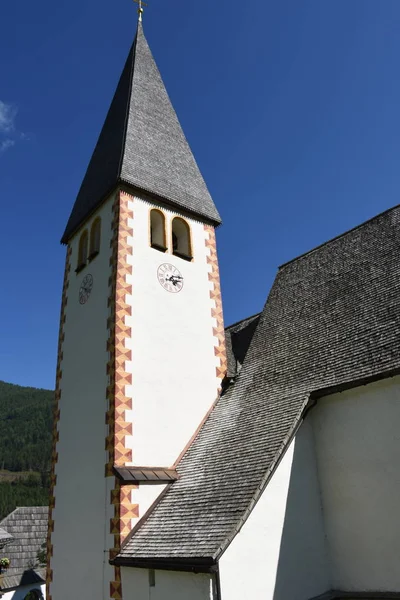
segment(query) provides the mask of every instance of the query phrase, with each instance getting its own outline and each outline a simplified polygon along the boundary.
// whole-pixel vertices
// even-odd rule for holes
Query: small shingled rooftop
[[[228,379],[234,378],[239,373],[244,361],[248,349],[259,321],[260,313],[254,315],[244,319],[225,328],[225,334],[227,358],[228,365],[227,374]]]
[[[12,535],[5,530],[1,528],[0,529],[0,549],[2,548],[8,543],[12,540],[14,539]]]
[[[212,567],[240,528],[271,477],[276,465],[299,426],[313,396],[397,374],[400,370],[400,207],[397,206],[281,267],[278,273],[254,333],[246,336],[250,343],[240,371],[218,401],[177,467],[178,478],[131,533],[115,562],[119,564],[145,566],[167,564]],[[231,356],[231,375],[235,376],[236,358]]]
[[[42,543],[46,540],[48,524],[48,507],[18,507],[0,522],[0,528],[14,539],[7,544],[1,553],[10,559],[10,566],[4,574],[1,580],[0,592],[5,590],[32,583],[43,583],[45,576],[45,568],[38,566],[37,553]]]

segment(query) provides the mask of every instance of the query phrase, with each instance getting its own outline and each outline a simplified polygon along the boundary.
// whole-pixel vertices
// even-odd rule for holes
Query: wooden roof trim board
[[[158,482],[156,483],[165,482],[170,483],[178,479],[178,475],[176,469],[172,468],[156,467],[142,467],[138,466],[122,467],[118,467],[114,466],[113,470],[123,483],[128,483],[140,481],[141,482]]]
[[[192,572],[197,573],[212,573],[218,571],[218,564],[212,557],[204,558],[205,557],[184,559],[180,558],[173,559],[167,558],[151,557],[144,559],[137,559],[118,556],[111,563],[117,566],[124,566],[140,568],[166,570]]]

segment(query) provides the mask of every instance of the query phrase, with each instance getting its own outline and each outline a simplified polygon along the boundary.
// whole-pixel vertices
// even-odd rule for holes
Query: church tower
[[[66,600],[76,594],[85,599],[123,598],[119,568],[110,565],[128,534],[167,485],[177,477],[175,467],[179,457],[214,402],[226,371],[226,361],[220,285],[214,229],[221,220],[184,136],[139,22],[135,39],[62,238],[67,250],[62,302],[57,373],[48,546],[47,599]]]

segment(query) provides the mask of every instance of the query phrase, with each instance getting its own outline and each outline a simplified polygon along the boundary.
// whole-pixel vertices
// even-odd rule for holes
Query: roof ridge
[[[17,506],[15,510],[20,509],[29,509],[31,510],[36,509],[40,509],[44,508],[48,509],[49,508],[48,505],[36,505],[32,506]]]
[[[120,175],[118,181],[121,185],[128,186],[131,190],[135,190],[144,196],[145,201],[150,201],[156,199],[165,205],[167,208],[172,209],[173,212],[177,212],[188,216],[194,220],[201,222],[206,222],[212,224],[217,228],[222,224],[222,221],[217,222],[210,218],[205,216],[200,218],[198,212],[190,208],[181,206],[180,204],[169,199],[166,195],[150,189],[151,185],[146,188],[138,184],[132,184],[128,179],[124,178]],[[186,196],[192,200],[197,198],[189,192],[185,191]]]
[[[285,262],[278,266],[278,270],[280,270],[292,263],[309,255],[323,247],[328,245],[333,242],[361,228],[367,224],[400,207],[400,204],[397,204],[381,212],[374,216],[351,228],[343,232],[305,252]]]
[[[237,321],[225,327],[225,331],[230,329],[248,320],[253,319],[261,315],[262,314],[262,310],[258,312],[253,314],[247,317]]]
[[[119,162],[118,167],[118,178],[121,179],[121,175],[125,148],[126,143],[127,131],[129,115],[129,106],[130,104],[129,99],[131,98],[132,92],[133,78],[135,66],[136,54],[136,49],[139,30],[139,27],[141,27],[141,22],[138,20],[136,35],[130,51],[130,54],[132,51],[132,64],[130,70],[129,95],[128,96],[125,110],[124,129],[124,133],[123,140],[121,145]]]
[[[20,507],[16,507],[13,511],[4,517],[4,519],[0,521],[0,526],[3,526],[4,522],[10,518]]]

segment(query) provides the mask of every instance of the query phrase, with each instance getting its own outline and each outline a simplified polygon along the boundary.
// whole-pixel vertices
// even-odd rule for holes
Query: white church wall
[[[100,254],[80,272],[76,274],[79,234],[74,237],[71,243],[72,249],[63,350],[60,410],[58,453],[56,468],[55,507],[53,514],[55,529],[52,535],[53,555],[51,566],[53,571],[52,596],[58,600],[69,598],[71,589],[71,573],[73,573],[73,588],[79,590],[81,598],[103,597],[102,583],[104,578],[105,593],[109,593],[109,583],[113,573],[105,551],[112,546],[112,539],[109,533],[109,516],[107,512],[109,495],[106,491],[105,466],[106,460],[105,443],[106,433],[105,416],[107,408],[106,398],[107,376],[106,367],[108,358],[107,347],[108,332],[107,327],[110,265],[111,214],[113,198],[109,198],[88,222],[88,227],[98,215],[102,218]],[[79,289],[83,279],[89,272],[94,280],[92,292],[86,304],[79,304]],[[103,579],[103,568],[107,571]]]
[[[133,424],[133,436],[126,435],[124,441],[125,448],[133,447],[133,464],[140,466],[169,466],[175,461],[215,399],[221,381],[216,370],[222,363],[214,350],[220,343],[212,328],[222,324],[212,314],[216,301],[209,296],[214,284],[209,278],[212,267],[207,259],[211,254],[206,242],[210,238],[202,223],[187,218],[191,228],[194,262],[188,262],[171,254],[171,220],[177,213],[162,209],[167,218],[167,232],[170,249],[165,255],[149,246],[149,209],[155,205],[136,197],[127,202],[133,217],[127,220],[134,233],[127,241],[133,252],[127,252],[127,261],[132,264],[132,274],[125,275],[127,284],[132,284],[132,294],[125,297],[133,316],[125,316],[126,324],[132,330],[132,338],[126,337],[124,343],[132,352],[132,360],[125,361],[125,372],[132,375],[132,385],[125,385],[124,394],[132,399],[132,410],[125,410],[124,421]],[[67,597],[71,571],[82,596],[108,597],[110,582],[114,580],[114,571],[108,562],[108,550],[115,545],[110,530],[110,519],[114,518],[114,505],[109,504],[115,487],[113,477],[105,478],[105,466],[108,459],[105,447],[106,435],[108,338],[109,334],[107,323],[110,312],[108,305],[111,249],[113,196],[106,201],[87,222],[88,232],[94,219],[100,216],[102,220],[100,254],[76,275],[80,230],[71,242],[71,267],[65,312],[64,341],[62,346],[60,416],[58,424],[59,437],[57,452],[54,520],[51,595],[61,600]],[[176,294],[167,293],[158,282],[157,269],[162,262],[175,265],[185,277],[183,290]],[[166,486],[157,485],[140,485],[131,491],[131,505],[139,505],[140,518]],[[84,278],[89,273],[94,277],[93,289],[86,304],[79,304],[79,289]]]
[[[150,586],[149,573],[148,569],[141,569],[121,567],[122,584],[124,592],[124,600],[217,600],[215,595],[213,577],[208,574],[198,574],[183,572],[154,570],[154,586]]]
[[[162,207],[166,220],[169,251],[164,253],[150,247],[149,210],[158,206],[135,196],[133,207],[132,270],[132,296],[126,299],[132,307],[132,317],[128,317],[127,323],[132,329],[132,362],[125,367],[132,375],[132,387],[125,392],[133,398],[132,420],[133,426],[132,446],[134,464],[142,466],[168,466],[172,465],[194,432],[215,399],[220,382],[215,373],[220,360],[215,356],[214,347],[218,342],[211,329],[217,325],[210,313],[215,301],[210,298],[211,283],[208,278],[211,267],[207,262],[209,250],[206,246],[207,234],[202,223],[191,219],[186,219],[191,229],[194,260],[189,262],[173,255],[171,245],[171,222],[176,213]],[[157,277],[157,268],[165,262],[174,265],[184,277],[183,289],[178,293],[167,292],[160,284]]]
[[[147,511],[158,497],[164,490],[168,484],[162,484],[152,483],[154,484],[141,483],[138,490],[132,490],[132,501],[133,503],[137,501],[139,502],[139,517],[144,516]]]
[[[400,459],[400,378],[396,377],[321,399],[310,415],[314,425],[325,525],[332,568],[333,588],[351,591],[381,590],[391,592],[400,590],[400,572],[398,562],[400,554],[400,532],[399,509],[400,487],[399,469]]]
[[[45,584],[40,585],[38,583],[30,585],[21,586],[13,590],[7,591],[2,593],[0,589],[1,600],[24,600],[28,593],[32,590],[40,590],[43,596],[44,600],[46,599],[46,595]]]
[[[220,574],[223,600],[242,600],[246,598],[259,598],[265,600],[305,600],[330,590],[330,579],[328,569],[312,430],[311,424],[305,421],[302,425],[257,504],[241,530],[220,560]]]

